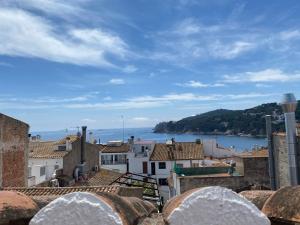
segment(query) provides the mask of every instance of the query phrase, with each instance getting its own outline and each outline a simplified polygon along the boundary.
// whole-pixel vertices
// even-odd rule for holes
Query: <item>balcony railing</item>
[[[126,164],[127,163],[126,160],[119,160],[115,161],[111,160],[101,160],[101,164],[104,165],[115,165]]]

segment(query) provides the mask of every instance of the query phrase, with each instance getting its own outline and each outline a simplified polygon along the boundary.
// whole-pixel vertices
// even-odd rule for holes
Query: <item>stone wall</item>
[[[288,156],[288,151],[286,143],[286,138],[285,134],[274,134],[273,137],[273,146],[275,154],[274,153],[275,163],[275,168],[277,188],[290,185],[289,184],[289,177]],[[300,138],[300,137],[297,137],[297,149],[300,154]],[[300,155],[298,157],[298,163],[300,160]],[[300,170],[299,173],[300,175]]]
[[[196,188],[210,186],[220,186],[232,189],[232,190],[237,191],[245,189],[250,186],[254,185],[268,187],[270,186],[270,183],[268,169],[268,157],[248,157],[246,158],[236,157],[235,160],[237,163],[237,171],[242,175],[238,176],[227,176],[221,175],[219,176],[213,175],[209,177],[207,176],[187,176],[179,178],[180,184],[180,192],[183,193],[189,190]]]
[[[79,138],[78,140],[72,143],[72,151],[69,152],[63,159],[63,171],[64,175],[69,175],[67,176],[73,177],[74,170],[77,165],[81,163],[81,142]],[[99,165],[99,151],[97,146],[89,143],[86,143],[85,159],[86,161],[87,167],[90,171],[96,165]]]
[[[23,122],[7,116],[3,114],[0,114],[0,187],[16,186],[17,187],[27,186],[28,168],[28,147],[29,141],[28,137],[29,125]]]

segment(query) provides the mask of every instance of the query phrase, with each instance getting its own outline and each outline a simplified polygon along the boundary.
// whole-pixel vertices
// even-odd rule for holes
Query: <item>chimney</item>
[[[269,166],[269,172],[270,180],[271,190],[276,190],[276,183],[275,170],[275,166],[274,151],[272,139],[272,126],[271,115],[266,115],[265,120],[266,118],[266,134],[268,142],[268,150],[269,158],[268,156]]]
[[[296,142],[296,128],[295,113],[297,105],[297,102],[295,97],[292,93],[288,93],[283,96],[283,100],[281,104],[285,117],[286,136],[286,140],[288,151],[289,172],[290,186],[294,186],[299,184],[298,173],[297,157]]]
[[[89,133],[89,142],[92,144],[94,144],[95,140],[93,136],[93,132],[91,130]]]
[[[84,164],[85,160],[85,152],[86,136],[86,132],[87,128],[86,126],[82,126],[82,130],[81,141],[81,164]]]
[[[66,137],[66,150],[68,151],[72,150],[72,144],[70,140],[70,137]]]

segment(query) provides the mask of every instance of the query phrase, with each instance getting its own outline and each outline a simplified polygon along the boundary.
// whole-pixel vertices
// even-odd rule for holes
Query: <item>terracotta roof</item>
[[[274,191],[266,190],[256,190],[254,191],[245,191],[238,193],[241,195],[246,198],[246,199],[250,201],[255,205],[261,210],[263,207],[268,198],[273,194],[274,194]]]
[[[53,141],[47,141],[45,142],[30,142],[29,145],[29,158],[53,158],[53,159],[57,158],[61,158],[68,154],[68,151],[59,151],[54,149],[57,149],[57,142]]]
[[[32,218],[39,209],[37,205],[32,199],[25,195],[24,194],[13,191],[0,191],[0,223],[1,225],[4,221],[4,224],[15,224],[11,222],[14,221],[22,219],[28,219]]]
[[[123,174],[110,170],[103,169],[101,168],[99,172],[98,172],[87,181],[86,185],[91,186],[108,185],[109,185]]]
[[[118,186],[84,186],[80,187],[43,187],[23,188],[14,187],[10,188],[4,188],[4,190],[15,191],[21,192],[22,193],[28,196],[59,196],[74,192],[84,192],[99,193],[106,192],[111,193],[118,194],[120,187]]]
[[[126,153],[130,151],[130,148],[129,144],[125,143],[120,146],[106,146],[108,145],[104,146],[105,145],[100,146],[100,151],[103,153]]]
[[[192,159],[194,160],[203,159],[204,157],[203,150],[203,146],[202,144],[198,144],[194,142],[176,142],[175,145],[175,149],[172,149],[174,145],[160,144],[156,144],[154,149],[150,157],[150,161],[164,161],[183,160],[188,160]]]
[[[300,209],[299,205],[300,199],[300,186],[290,186],[288,187],[284,187],[275,192],[266,202],[263,207],[262,212],[266,214],[269,218],[279,218],[286,221],[300,222]]]
[[[268,157],[268,149],[258,149],[260,150],[255,150],[248,152],[244,152],[238,155],[236,155],[243,158],[258,157]]]
[[[76,135],[70,135],[68,136],[67,136],[64,138],[56,142],[57,145],[62,145],[66,144],[66,139],[69,138],[70,143],[72,143],[78,140],[79,139],[81,138]]]

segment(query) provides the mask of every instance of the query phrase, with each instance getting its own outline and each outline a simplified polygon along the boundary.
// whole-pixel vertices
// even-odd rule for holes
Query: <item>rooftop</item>
[[[57,141],[31,141],[29,144],[29,158],[46,158],[55,159],[64,157],[69,152],[67,151],[58,150],[58,146],[63,145],[67,144],[66,143],[67,138],[69,139],[70,143],[72,143],[76,141],[79,137],[75,135],[71,135]]]
[[[198,144],[194,142],[177,142],[173,145],[161,144],[156,144],[154,149],[150,157],[150,161],[164,161],[183,160],[199,160],[204,159],[203,149],[203,145],[202,144]]]
[[[87,182],[84,183],[84,185],[91,186],[108,185],[109,185],[119,177],[123,174],[120,173],[115,171],[109,170],[108,170],[101,168],[100,171],[96,172],[93,176],[89,178]]]
[[[29,145],[29,158],[48,158],[55,159],[64,157],[68,152],[66,151],[59,151],[55,150],[57,145],[55,141],[40,141],[38,142],[30,142]]]
[[[26,188],[18,187],[4,188],[4,190],[9,191],[16,191],[24,194],[28,196],[59,196],[75,192],[85,192],[98,193],[105,192],[117,194],[120,190],[120,186],[82,186],[78,187],[38,187]]]
[[[243,153],[236,155],[243,158],[261,157],[268,157],[268,149],[263,148],[261,149],[255,150],[247,152],[243,152]]]
[[[113,146],[103,145],[99,145],[99,150],[103,153],[126,153],[130,151],[130,147],[129,144],[125,143],[121,144],[123,145],[117,146]]]

